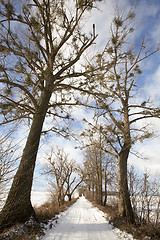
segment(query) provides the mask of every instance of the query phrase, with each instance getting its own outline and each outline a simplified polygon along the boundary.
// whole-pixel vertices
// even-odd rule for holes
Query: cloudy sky
[[[145,35],[154,47],[160,40],[160,1],[158,0],[111,0],[107,0],[99,3],[99,10],[95,9],[86,17],[87,21],[85,21],[84,27],[88,32],[92,28],[93,22],[96,26],[96,33],[98,33],[98,37],[95,45],[92,51],[96,51],[98,49],[102,49],[107,42],[108,36],[109,38],[110,25],[114,16],[115,8],[117,3],[123,11],[129,11],[131,6],[136,6],[135,10],[136,14],[136,30],[134,37],[131,41],[139,42]],[[148,169],[152,174],[156,174],[156,172],[160,171],[160,120],[151,120],[156,133],[156,137],[141,143],[136,143],[133,149],[146,158],[143,160],[134,155],[130,154],[129,159],[129,164],[133,164],[138,169],[142,171]],[[33,189],[41,191],[47,190],[48,186],[43,176],[40,175],[41,170],[45,164],[44,154],[50,151],[50,147],[56,145],[61,146],[69,153],[72,158],[76,159],[79,163],[83,161],[83,157],[81,151],[75,148],[80,143],[76,142],[72,142],[59,137],[51,137],[42,139],[39,151],[34,183]],[[159,53],[148,59],[142,67],[143,73],[141,76],[143,84],[141,86],[141,92],[145,93],[153,99],[154,103],[158,105],[160,101],[160,55]],[[83,126],[81,121],[84,117],[91,121],[92,121],[93,113],[82,108],[74,109],[73,115],[83,130]],[[25,129],[20,134],[25,136]]]

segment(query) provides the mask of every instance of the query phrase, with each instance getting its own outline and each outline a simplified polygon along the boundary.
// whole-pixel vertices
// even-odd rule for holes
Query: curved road
[[[61,214],[59,218],[57,223],[52,222],[54,224],[52,229],[48,231],[46,235],[41,239],[46,240],[115,240],[126,239],[130,240],[133,239],[131,235],[127,235],[125,238],[124,235],[126,235],[116,229],[113,229],[111,225],[109,225],[104,216],[104,213],[99,210],[83,197],[82,197],[77,200],[77,202],[72,205],[68,210]]]

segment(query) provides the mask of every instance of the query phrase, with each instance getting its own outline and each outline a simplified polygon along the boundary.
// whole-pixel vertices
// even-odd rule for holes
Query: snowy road
[[[84,197],[82,197],[66,211],[61,215],[59,219],[57,224],[50,230],[47,233],[43,238],[43,240],[80,240],[78,239],[85,240],[115,240],[126,239],[130,240],[133,239],[132,236],[128,235],[125,237],[123,233],[116,229],[113,229],[111,225],[109,225],[104,216],[104,213],[98,210],[97,208],[93,207],[91,203],[87,201]]]

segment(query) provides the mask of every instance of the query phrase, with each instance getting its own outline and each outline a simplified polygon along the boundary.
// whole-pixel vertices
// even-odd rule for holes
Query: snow
[[[118,240],[125,240],[123,239],[133,240],[132,236],[119,230],[115,228],[106,220],[105,215],[102,211],[95,207],[87,200],[83,196],[78,199],[76,203],[69,208],[58,216],[58,222],[56,219],[52,224],[53,228],[47,231],[46,235],[41,239],[44,240],[81,240]]]
[[[50,192],[46,192],[32,191],[31,194],[31,200],[33,207],[38,207],[48,201],[50,197]],[[1,195],[0,202],[0,211],[4,205],[8,193],[6,191],[5,194],[4,193],[2,197]]]
[[[49,192],[44,192],[32,191],[31,194],[31,200],[33,207],[38,207],[48,201],[50,197],[51,193]]]

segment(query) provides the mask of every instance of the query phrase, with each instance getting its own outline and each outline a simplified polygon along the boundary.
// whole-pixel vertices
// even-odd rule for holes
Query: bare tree
[[[134,210],[135,213],[137,214],[138,205],[137,196],[140,196],[141,192],[141,184],[142,180],[140,175],[135,169],[133,165],[128,168],[128,186],[131,199],[132,206]]]
[[[55,195],[57,195],[57,199],[59,204],[60,205],[64,203],[65,196],[68,196],[70,202],[73,193],[82,182],[83,180],[82,174],[80,174],[79,175],[81,175],[81,179],[78,175],[78,167],[75,161],[76,160],[70,159],[69,154],[65,153],[64,149],[62,148],[58,148],[58,146],[56,150],[52,148],[50,153],[47,158],[49,165],[48,164],[47,168],[48,169],[43,172],[51,177],[49,177],[50,181],[49,181],[51,188],[51,192]],[[80,169],[79,172],[80,173]]]
[[[159,212],[159,202],[160,178],[151,176],[151,174],[146,170],[143,175],[142,177],[141,186],[140,190],[141,190],[139,199],[140,201],[140,210],[139,208],[140,219],[141,221],[149,223],[151,222],[158,223],[157,218],[157,216],[155,216],[155,211]],[[157,208],[156,210],[156,206],[157,204]]]
[[[61,0],[52,1],[48,0],[41,1],[37,0],[29,1],[6,1],[0,0],[0,57],[3,57],[0,67],[1,74],[0,81],[2,87],[0,95],[1,101],[1,115],[2,119],[1,124],[11,123],[23,119],[29,121],[30,125],[30,130],[19,167],[16,174],[5,205],[0,215],[0,225],[3,227],[11,226],[16,222],[23,222],[31,216],[35,216],[34,210],[31,203],[30,198],[35,163],[44,121],[47,116],[53,122],[45,132],[50,130],[64,136],[68,136],[67,130],[62,123],[62,120],[70,120],[70,111],[69,106],[79,104],[76,95],[76,91],[83,91],[83,82],[79,81],[79,78],[84,75],[83,70],[79,70],[76,63],[78,62],[84,52],[94,43],[96,36],[92,32],[87,35],[82,31],[81,22],[86,11],[91,10],[97,1],[81,1],[77,0],[73,2]]]
[[[149,138],[152,134],[151,130],[148,129],[148,125],[144,124],[142,128],[137,127],[137,122],[148,119],[155,118],[159,118],[160,114],[159,107],[154,107],[153,102],[148,99],[142,102],[138,102],[136,98],[138,82],[138,77],[142,72],[140,68],[141,62],[146,60],[146,59],[160,50],[157,48],[151,50],[147,48],[147,43],[143,38],[138,51],[136,51],[137,47],[133,46],[129,39],[132,39],[132,34],[134,31],[133,23],[135,15],[134,12],[130,11],[127,16],[117,13],[113,21],[111,28],[111,36],[103,51],[97,55],[95,64],[87,66],[88,68],[93,69],[92,75],[88,76],[90,83],[89,87],[93,94],[95,102],[95,113],[101,126],[102,137],[106,140],[103,150],[118,160],[118,173],[119,195],[119,214],[125,217],[130,222],[134,223],[134,215],[130,200],[130,195],[128,190],[127,167],[128,157],[135,142]],[[99,130],[99,125],[91,126],[92,130],[88,131],[89,136]],[[94,68],[99,70],[95,73]],[[91,106],[93,109],[93,101]]]
[[[95,198],[97,203],[102,204],[102,157],[100,153],[99,148],[97,148],[96,144],[91,145],[93,146],[87,148],[85,152],[85,159],[84,165],[87,177],[85,181],[90,186],[89,190],[92,191],[93,195],[93,197],[95,193]]]
[[[16,167],[15,168],[16,161],[17,160],[13,157],[15,149],[11,145],[11,143],[7,143],[9,144],[3,142],[4,139],[2,138],[0,138],[0,202],[5,197],[4,195],[6,188],[7,185],[11,180],[13,176],[13,172],[15,171]]]
[[[103,206],[105,206],[107,202],[108,193],[109,189],[111,192],[116,192],[117,190],[117,165],[114,158],[113,158],[109,155],[107,154],[105,159],[104,168],[104,179],[103,183],[104,187],[104,195]]]
[[[63,204],[64,200],[64,185],[66,181],[67,177],[67,170],[66,168],[68,160],[68,154],[65,153],[63,149],[58,148],[57,147],[56,152],[52,147],[51,152],[48,157],[49,165],[47,168],[48,168],[48,171],[44,173],[47,174],[49,173],[51,176],[50,184],[54,192],[55,190],[57,197],[57,198],[59,205]]]
[[[84,171],[85,179],[84,181],[88,187],[89,195],[88,197],[95,199],[97,203],[102,205],[106,205],[107,197],[107,187],[111,185],[114,178],[115,177],[111,174],[113,173],[113,169],[115,169],[115,161],[103,151],[102,152],[102,147],[103,143],[101,141],[101,135],[99,141],[97,136],[96,140],[90,139],[90,141],[84,152]]]
[[[65,196],[67,195],[70,202],[72,198],[72,196],[75,191],[81,184],[84,180],[84,177],[83,172],[80,166],[77,165],[75,161],[71,160],[73,161],[68,162],[67,167],[67,177],[65,187]]]
[[[139,172],[135,170],[136,169],[132,166],[131,166],[128,171],[128,176],[129,188],[132,204],[135,212],[140,222],[145,223],[154,223],[155,226],[158,226],[159,220],[159,201],[160,179],[158,175],[155,176],[150,174],[148,170],[145,170],[144,173]]]
[[[13,143],[13,142],[12,138],[16,128],[16,126],[15,125],[13,130],[12,128],[6,130],[5,133],[5,135],[3,131],[1,131],[0,140],[0,205],[2,206],[7,195],[8,191],[8,187],[10,183],[13,178],[14,174],[16,170],[16,166],[19,159],[19,157],[17,153],[18,148],[17,144]]]

